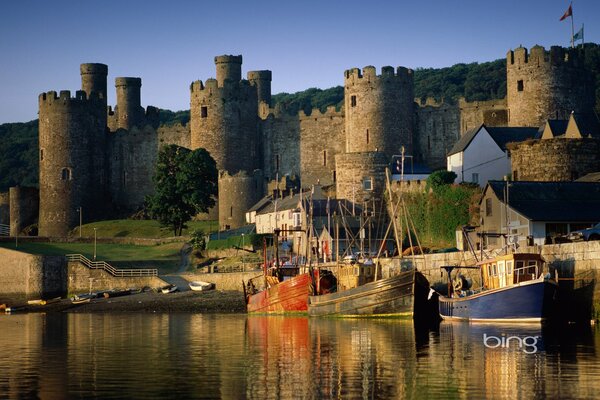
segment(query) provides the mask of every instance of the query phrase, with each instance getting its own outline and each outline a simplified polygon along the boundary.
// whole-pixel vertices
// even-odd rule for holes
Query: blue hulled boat
[[[460,267],[450,266],[442,267],[447,271],[449,280],[448,296],[439,296],[439,308],[442,318],[452,320],[462,320],[492,322],[533,322],[546,320],[555,317],[558,285],[549,275],[544,275],[543,270],[544,261],[539,254],[522,253],[507,255],[485,260],[472,267]],[[461,275],[450,281],[451,273],[456,268],[474,268],[480,270],[483,287],[476,289],[469,288],[468,280]]]

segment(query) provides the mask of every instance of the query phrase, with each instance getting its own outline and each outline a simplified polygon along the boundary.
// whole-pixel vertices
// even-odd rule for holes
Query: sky
[[[110,0],[5,0],[0,2],[0,123],[28,121],[37,118],[39,93],[53,90],[78,90],[82,86],[78,68],[81,63],[98,62],[108,65],[108,104],[115,104],[114,78],[125,76],[142,78],[142,106],[150,105],[175,111],[189,108],[189,86],[192,81],[215,77],[214,56],[224,54],[243,55],[242,77],[249,71],[267,69],[273,72],[272,93],[295,92],[313,87],[327,88],[343,84],[343,70],[355,67],[405,66],[410,68],[445,67],[458,63],[485,62],[505,57],[508,50],[518,47],[570,45],[571,20],[558,21],[570,5],[567,0],[454,0],[385,1],[381,0],[278,0],[146,1]],[[585,41],[600,43],[600,2],[596,0],[577,0],[572,3],[575,32],[585,23]]]

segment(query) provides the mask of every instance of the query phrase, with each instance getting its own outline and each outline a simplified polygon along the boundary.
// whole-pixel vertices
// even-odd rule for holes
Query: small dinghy
[[[178,287],[175,285],[168,285],[162,288],[161,287],[161,292],[164,294],[172,293],[178,290]]]
[[[85,298],[80,298],[72,300],[72,304],[84,304],[89,303],[91,302],[91,298],[89,297]]]
[[[212,283],[201,281],[193,281],[188,283],[191,290],[196,291],[205,291],[209,290],[214,289],[215,285]]]

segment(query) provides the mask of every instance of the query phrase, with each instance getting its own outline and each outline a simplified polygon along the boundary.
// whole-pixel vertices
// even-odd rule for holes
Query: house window
[[[523,80],[518,80],[517,83],[517,90],[520,92],[522,92],[524,87]]]
[[[472,176],[472,183],[478,184],[479,182],[479,174],[477,173],[473,173]]]
[[[325,149],[323,152],[323,166],[326,166],[327,164],[327,152]]]
[[[367,191],[369,191],[373,190],[372,183],[372,178],[365,178],[363,181],[363,189]]]
[[[72,178],[72,176],[71,169],[67,168],[63,168],[61,171],[61,180],[65,181],[73,179]]]
[[[492,200],[493,199],[489,198],[485,200],[486,216],[492,216]]]
[[[207,106],[202,106],[201,109],[201,118],[207,118]]]
[[[351,98],[351,107],[355,107],[357,103],[356,96],[357,95],[352,95]]]

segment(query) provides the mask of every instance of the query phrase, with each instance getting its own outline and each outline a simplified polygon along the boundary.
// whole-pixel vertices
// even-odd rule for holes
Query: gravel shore
[[[166,294],[153,292],[147,292],[111,298],[100,298],[92,299],[89,303],[79,304],[74,304],[68,299],[61,299],[60,301],[45,305],[11,305],[12,312],[67,312],[88,313],[101,312],[105,313],[120,312],[181,312],[204,313],[246,313],[246,307],[242,292],[232,291],[211,290],[203,292],[186,291]]]

